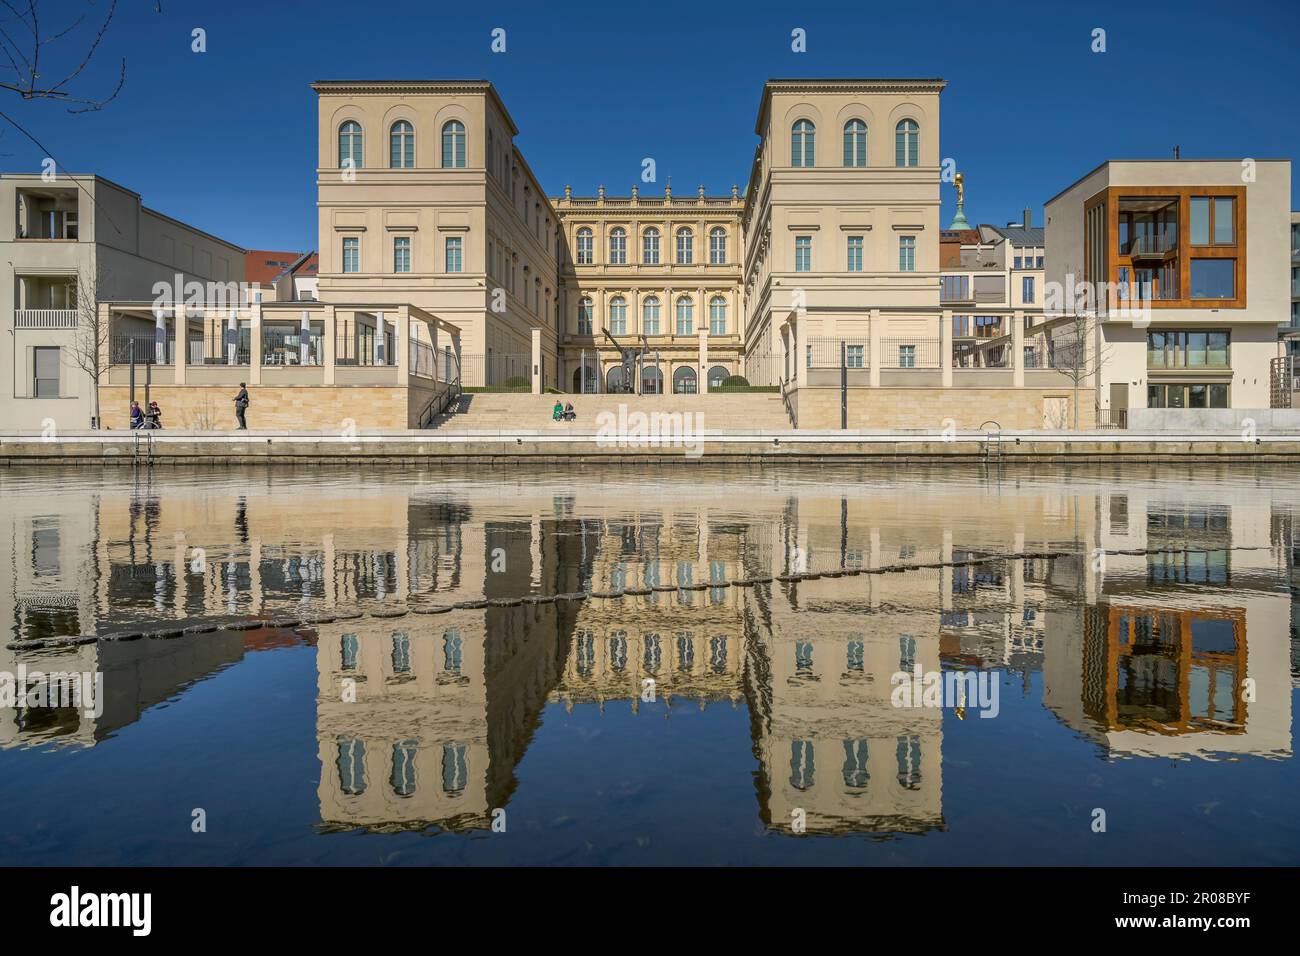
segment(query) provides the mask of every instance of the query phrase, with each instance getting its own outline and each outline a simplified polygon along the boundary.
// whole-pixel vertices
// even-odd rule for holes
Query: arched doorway
[[[722,366],[714,366],[709,369],[708,376],[708,387],[709,391],[717,390],[731,373],[728,369]]]
[[[689,366],[682,366],[673,372],[673,393],[678,394],[695,394],[697,390],[697,375],[695,369]]]
[[[581,379],[583,368],[580,366],[574,370],[572,378],[572,392],[580,394],[583,393],[595,393],[597,390],[597,372],[594,366],[588,365],[586,368],[586,388],[583,388]]]
[[[662,374],[659,368],[655,366],[645,366],[642,370],[642,394],[662,394],[663,390]]]
[[[609,368],[606,380],[607,383],[606,388],[607,393],[622,393],[625,391],[624,380],[624,368],[620,365],[614,365]]]

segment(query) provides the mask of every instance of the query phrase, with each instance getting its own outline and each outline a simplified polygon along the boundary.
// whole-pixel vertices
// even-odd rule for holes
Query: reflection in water
[[[1188,485],[1143,474],[1024,478],[912,474],[907,480],[853,470],[594,474],[579,488],[559,472],[510,481],[394,469],[381,480],[328,470],[246,472],[27,473],[3,476],[4,606],[11,641],[295,615],[329,622],[294,630],[237,630],[39,650],[0,650],[0,669],[102,671],[107,705],[97,718],[72,709],[0,707],[0,747],[60,744],[106,746],[150,709],[259,650],[314,644],[318,830],[489,829],[494,810],[510,806],[550,709],[621,709],[645,721],[718,706],[747,712],[756,802],[746,812],[769,832],[904,834],[952,830],[945,802],[945,736],[960,718],[1013,759],[1017,737],[958,708],[897,707],[890,697],[895,673],[992,672],[1007,695],[1032,696],[1099,757],[1290,757],[1296,640],[1297,482],[1285,473]],[[513,598],[594,591],[590,600],[516,603]],[[382,606],[422,611],[395,618],[345,615]],[[736,581],[804,572],[823,577],[741,585]],[[967,564],[990,552],[1014,557]],[[898,564],[907,570],[856,574]],[[488,607],[448,607],[482,599]]]

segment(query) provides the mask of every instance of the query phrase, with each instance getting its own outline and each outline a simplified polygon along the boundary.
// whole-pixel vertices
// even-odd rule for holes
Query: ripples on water
[[[0,652],[0,672],[61,671],[103,675],[102,712],[0,701],[0,804],[6,808],[0,863],[1296,863],[1292,715],[1295,699],[1300,480],[1287,471],[1168,466],[1042,470],[798,468],[468,469],[31,470],[0,474],[7,642],[224,623],[216,633]],[[649,595],[233,631],[230,623],[565,593],[652,589]],[[964,675],[935,706],[898,706],[895,673]],[[735,579],[927,564],[944,566],[738,587]],[[1063,556],[962,563],[984,553]],[[193,809],[206,811],[208,832],[191,832]]]

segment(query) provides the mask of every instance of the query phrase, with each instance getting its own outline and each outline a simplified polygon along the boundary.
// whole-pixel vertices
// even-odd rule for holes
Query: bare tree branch
[[[15,93],[23,99],[49,99],[71,104],[68,112],[79,113],[101,109],[116,98],[124,85],[126,64],[125,57],[121,61],[117,83],[108,94],[84,95],[71,92],[70,85],[80,78],[94,59],[115,16],[118,0],[110,0],[107,12],[80,53],[69,53],[77,48],[72,45],[89,14],[85,10],[64,24],[47,31],[43,21],[39,0],[29,0],[25,9],[20,9],[10,0],[0,0],[0,6],[13,16],[0,27],[0,49],[8,63],[8,70],[0,69],[0,89]],[[58,79],[48,82],[43,78],[42,59],[68,64],[58,71]],[[23,26],[26,36],[11,27],[14,21]],[[95,0],[82,0],[88,6],[93,6]]]

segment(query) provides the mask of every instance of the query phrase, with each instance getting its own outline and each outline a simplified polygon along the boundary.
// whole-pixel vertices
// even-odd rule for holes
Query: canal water
[[[1293,724],[1300,673],[1300,479],[1294,470],[1181,464],[1072,467],[554,467],[515,464],[446,470],[406,466],[5,470],[0,477],[0,613],[0,864],[1296,864],[1300,859]],[[42,643],[83,634],[99,641]]]

